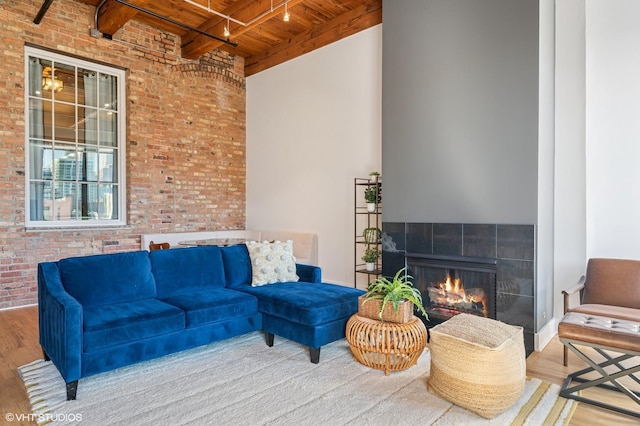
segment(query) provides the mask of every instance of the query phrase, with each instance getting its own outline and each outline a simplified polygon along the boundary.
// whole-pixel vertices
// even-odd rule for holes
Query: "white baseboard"
[[[539,332],[534,334],[534,347],[535,351],[542,351],[546,345],[550,342],[557,333],[557,322],[555,318],[552,318]]]
[[[5,311],[12,310],[29,307],[33,306],[37,306],[37,303],[33,303],[35,304],[31,304],[16,306],[4,308],[1,308],[0,311]]]

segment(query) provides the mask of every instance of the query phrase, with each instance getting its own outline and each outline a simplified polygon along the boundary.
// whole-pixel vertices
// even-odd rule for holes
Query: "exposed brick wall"
[[[0,62],[0,103],[2,110],[0,117],[0,309],[37,302],[36,273],[38,262],[56,260],[64,257],[134,250],[140,249],[140,235],[145,233],[239,229],[245,227],[245,80],[243,72],[243,59],[222,51],[215,51],[195,61],[180,58],[180,37],[132,21],[114,35],[114,41],[90,37],[95,8],[69,0],[53,2],[39,26],[32,23],[43,1],[8,0],[0,3],[0,44],[3,58]],[[24,47],[26,43],[127,69],[127,198],[129,228],[116,230],[85,230],[41,231],[25,229],[24,213],[25,197],[25,175]]]

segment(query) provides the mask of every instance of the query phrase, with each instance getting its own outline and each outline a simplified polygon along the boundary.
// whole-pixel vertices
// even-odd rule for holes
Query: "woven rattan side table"
[[[388,376],[390,371],[397,371],[406,369],[416,364],[417,360],[424,351],[427,339],[427,331],[425,325],[418,317],[414,316],[406,323],[399,323],[385,322],[364,317],[354,314],[348,321],[346,327],[346,338],[356,359],[365,366],[381,370]]]

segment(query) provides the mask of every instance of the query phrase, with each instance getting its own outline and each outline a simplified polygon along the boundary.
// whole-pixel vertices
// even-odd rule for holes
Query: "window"
[[[25,47],[26,151],[26,227],[89,227],[125,224],[125,120],[124,71],[32,48]]]

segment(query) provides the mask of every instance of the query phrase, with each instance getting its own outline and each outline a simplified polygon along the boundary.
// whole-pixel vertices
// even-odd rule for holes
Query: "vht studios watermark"
[[[40,423],[51,422],[78,422],[82,421],[82,413],[76,413],[63,414],[55,413],[33,414],[15,413],[6,413],[3,418],[8,422],[23,422],[27,421]]]

